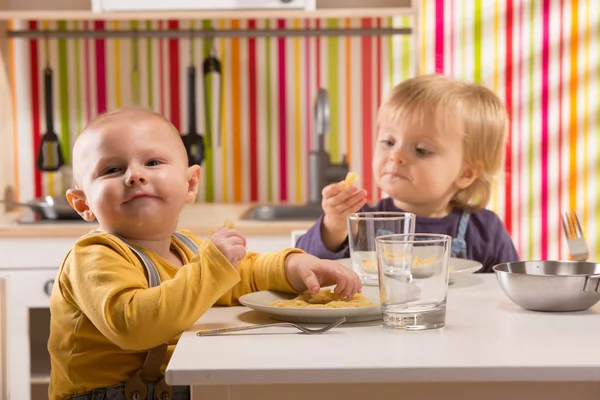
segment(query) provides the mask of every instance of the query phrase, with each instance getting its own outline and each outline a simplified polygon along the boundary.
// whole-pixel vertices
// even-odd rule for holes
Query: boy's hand
[[[331,260],[323,260],[308,254],[299,254],[295,253],[287,256],[285,260],[285,273],[289,283],[296,291],[301,292],[307,291],[316,293],[324,286],[336,285],[334,292],[340,295],[341,298],[349,298],[362,290],[362,284],[358,276],[351,270],[339,263]]]
[[[246,239],[242,234],[235,230],[227,228],[219,228],[209,238],[209,239],[229,261],[235,268],[237,266],[237,262],[245,257],[247,251],[246,246]]]
[[[323,222],[325,226],[328,230],[341,230],[345,232],[347,228],[346,217],[351,214],[357,212],[361,207],[365,205],[367,201],[366,194],[366,190],[359,188],[353,184],[347,187],[343,181],[326,186],[322,192],[322,207],[325,214]]]

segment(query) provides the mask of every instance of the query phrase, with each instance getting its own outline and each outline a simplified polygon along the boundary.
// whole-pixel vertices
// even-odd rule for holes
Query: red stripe
[[[310,104],[312,99],[311,83],[310,68],[311,62],[310,53],[311,55],[310,46],[310,37],[305,37],[305,44],[306,48],[305,53],[305,68],[306,72],[305,85],[305,110],[311,110]],[[306,111],[305,120],[307,153],[312,150],[311,145],[312,128],[311,125],[311,113]],[[309,18],[306,21],[306,28],[307,30],[311,29],[310,22]],[[308,163],[308,157],[304,160]]]
[[[321,51],[320,53],[321,47],[321,42],[320,37],[317,36],[316,39],[316,85],[317,89],[321,87]],[[315,22],[316,22],[316,29],[320,29],[320,20],[317,19]]]
[[[506,19],[506,73],[505,96],[506,107],[509,118],[509,130],[506,147],[505,168],[505,226],[510,234],[512,231],[512,177],[511,173],[512,167],[512,126],[513,122],[512,115],[513,100],[512,96],[513,64],[513,0],[507,0]]]
[[[40,197],[42,194],[41,173],[36,166],[37,153],[40,147],[41,141],[40,107],[39,109],[40,101],[38,57],[38,51],[37,40],[30,40],[30,57],[31,89],[32,113],[32,133],[33,145],[34,181],[34,187],[35,197]],[[29,21],[29,29],[33,30],[37,29],[37,21]]]
[[[435,17],[436,26],[435,33],[435,67],[436,73],[444,74],[444,0],[436,0],[435,10],[436,8]]]
[[[542,132],[541,155],[542,160],[541,205],[541,232],[548,232],[548,140],[549,142],[548,121],[549,87],[549,24],[550,4],[549,0],[543,0],[543,34],[542,57],[542,96],[541,100],[542,112]],[[548,235],[541,235],[541,260],[547,259],[548,247]]]
[[[96,63],[96,79],[97,113],[101,114],[105,112],[107,108],[106,77],[106,58],[105,39],[95,39]],[[104,30],[104,21],[94,21],[95,30]]]
[[[517,184],[518,186],[516,198],[521,199],[523,198],[522,182],[522,175],[523,173],[522,164],[523,144],[522,146],[524,132],[521,128],[520,122],[522,121],[523,113],[523,106],[524,102],[523,97],[523,86],[522,82],[523,78],[523,54],[524,42],[523,38],[524,10],[524,3],[520,2],[519,19],[519,38],[517,47],[519,50],[517,66],[518,64],[518,81],[517,116],[517,126],[518,128],[515,136],[518,140],[518,147],[517,154],[518,154],[516,170],[517,170]],[[518,250],[522,249],[523,237],[523,207],[519,204],[517,215],[517,227],[519,234]]]
[[[376,102],[378,111],[381,104],[382,91],[381,93],[382,81],[382,40],[381,36],[377,36],[377,58],[376,56],[377,68],[376,78],[377,80],[377,97]],[[382,197],[382,190],[377,186],[376,194],[376,198],[379,199]],[[382,27],[382,23],[381,18],[377,18],[377,27],[380,28]],[[392,56],[391,54],[388,56]],[[392,77],[389,78],[392,79]]]
[[[286,99],[285,68],[286,53],[285,38],[278,38],[278,64],[279,86],[279,139],[280,179],[280,201],[287,201],[287,162],[286,158],[287,148],[287,138]],[[285,29],[285,20],[279,18],[278,23],[278,29]]]
[[[89,39],[84,39],[84,53],[85,89],[85,96],[86,118],[86,122],[88,122],[92,119],[91,94],[91,88],[90,65],[90,58],[89,43]],[[84,30],[88,30],[88,23],[86,20],[83,24]]]
[[[372,174],[366,172],[371,171],[372,157],[372,139],[373,131],[372,123],[373,119],[372,110],[372,60],[373,54],[371,37],[365,36],[361,38],[362,55],[361,59],[362,67],[362,97],[363,111],[362,125],[363,141],[362,166],[364,187],[368,192],[368,196],[369,200],[374,201]],[[371,19],[367,18],[361,18],[361,24],[363,28],[371,28]]]
[[[170,117],[171,121],[176,128],[181,131],[180,120],[180,102],[179,79],[179,41],[176,39],[169,39],[169,75],[170,97]],[[168,28],[172,30],[178,30],[178,21],[168,21]]]
[[[563,30],[564,8],[564,0],[560,0],[560,30],[559,53],[559,74],[558,97],[560,99],[558,102],[559,111],[558,120],[558,136],[559,150],[562,146],[563,138],[563,109],[562,104],[563,88],[563,59],[564,39]],[[558,183],[558,209],[562,211],[562,183],[563,179],[562,172],[563,159],[561,149],[558,152],[558,176],[559,174]],[[559,259],[562,259],[563,255],[562,243],[563,239],[563,233],[561,229],[561,225],[559,222],[558,227],[559,232],[558,236],[559,246]]]
[[[257,109],[256,88],[257,84],[256,79],[256,39],[251,37],[248,41],[249,65],[249,101],[250,135],[250,195],[251,201],[258,201],[258,144]],[[248,28],[252,30],[256,28],[256,20],[248,20]]]
[[[164,73],[164,39],[160,37],[159,42],[159,60],[158,64],[159,68],[159,93],[160,113],[165,116],[165,96]],[[159,30],[163,30],[163,21],[159,21],[158,26]]]

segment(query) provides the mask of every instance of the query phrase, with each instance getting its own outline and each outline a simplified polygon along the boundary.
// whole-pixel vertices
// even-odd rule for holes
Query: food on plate
[[[345,178],[342,182],[344,189],[345,189],[351,186],[351,185],[359,180],[359,177],[357,173],[353,172],[348,172]]]
[[[330,289],[324,289],[314,294],[299,294],[296,298],[288,300],[278,300],[270,302],[269,305],[272,306],[286,308],[355,308],[373,306],[377,304],[373,302],[362,293],[356,293],[352,298],[346,299],[341,299],[337,293],[333,293]]]

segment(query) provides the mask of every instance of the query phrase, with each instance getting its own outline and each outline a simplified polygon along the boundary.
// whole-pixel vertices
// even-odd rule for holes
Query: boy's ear
[[[188,188],[186,196],[186,203],[190,204],[194,202],[199,188],[200,178],[200,165],[195,165],[188,167],[187,172]]]
[[[88,206],[86,202],[85,195],[83,191],[75,188],[76,189],[67,189],[66,196],[69,203],[78,213],[84,220],[90,222],[95,220],[95,216],[91,210]]]
[[[459,176],[455,182],[456,187],[461,190],[466,188],[470,186],[480,175],[483,169],[483,166],[481,162],[477,162],[472,164],[464,166]]]

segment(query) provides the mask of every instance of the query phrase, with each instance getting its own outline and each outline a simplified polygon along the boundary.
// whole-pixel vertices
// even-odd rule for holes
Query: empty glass
[[[445,325],[446,301],[448,286],[449,265],[451,242],[451,236],[439,234],[417,234],[380,235],[376,240],[379,279],[380,297],[382,307],[384,328],[391,330],[417,330],[441,328]]]
[[[377,261],[375,239],[378,236],[394,234],[405,234],[414,233],[415,229],[415,214],[403,212],[361,212],[348,215],[348,235],[351,261],[353,270],[358,274],[364,285],[368,285],[377,286],[378,280]]]

